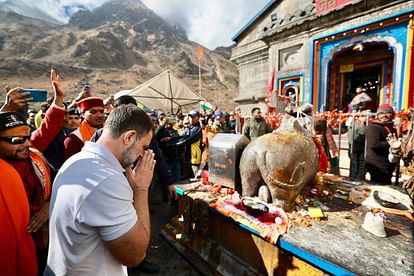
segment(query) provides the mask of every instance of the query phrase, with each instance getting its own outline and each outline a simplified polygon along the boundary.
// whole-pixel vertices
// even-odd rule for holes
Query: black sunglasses
[[[26,140],[30,139],[30,136],[11,136],[9,137],[0,137],[0,140],[2,140],[14,145],[18,144],[22,144],[26,142]]]

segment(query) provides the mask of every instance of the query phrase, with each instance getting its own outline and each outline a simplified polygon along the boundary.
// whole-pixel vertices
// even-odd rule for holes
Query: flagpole
[[[201,86],[201,66],[200,59],[198,60],[199,72],[199,93],[200,97],[202,97]]]
[[[203,58],[204,52],[203,48],[199,45],[197,47],[198,67],[199,65],[199,94],[202,99],[202,93],[201,88],[202,90],[201,83],[201,59]]]

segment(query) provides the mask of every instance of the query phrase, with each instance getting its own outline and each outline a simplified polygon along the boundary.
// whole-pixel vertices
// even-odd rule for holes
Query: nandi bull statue
[[[275,133],[267,134],[259,137],[247,145],[241,156],[240,165],[240,171],[243,196],[258,196],[263,200],[268,202],[270,201],[286,210],[291,210],[294,206],[294,201],[298,194],[300,194],[304,186],[312,182],[317,172],[318,166],[318,150],[312,138],[310,131],[303,127],[301,123],[295,117],[288,115],[284,115],[280,126]]]

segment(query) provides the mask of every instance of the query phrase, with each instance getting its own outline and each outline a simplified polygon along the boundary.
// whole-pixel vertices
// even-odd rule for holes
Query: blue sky
[[[140,0],[147,6],[156,12],[157,14],[174,23],[179,23],[186,31],[189,39],[197,42],[213,50],[216,46],[228,46],[232,44],[231,37],[239,31],[269,0]],[[68,21],[67,13],[75,11],[79,5],[92,9],[109,0],[8,0],[17,3],[23,3],[25,6],[34,7],[46,12],[51,16],[61,21]],[[6,0],[0,0],[0,2],[5,2]]]

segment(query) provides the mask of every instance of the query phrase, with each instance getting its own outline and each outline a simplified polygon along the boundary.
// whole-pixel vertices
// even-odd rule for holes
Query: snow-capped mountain
[[[58,0],[35,0],[37,1],[29,0],[7,0],[5,1],[0,1],[0,10],[9,12],[13,12],[24,16],[39,19],[55,24],[63,24],[67,23],[71,15],[79,11],[84,10],[90,10],[94,7],[88,7],[84,5],[64,5],[62,6]]]

